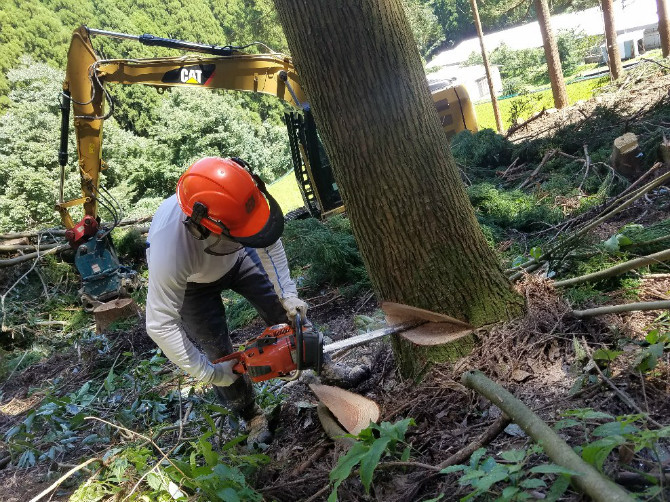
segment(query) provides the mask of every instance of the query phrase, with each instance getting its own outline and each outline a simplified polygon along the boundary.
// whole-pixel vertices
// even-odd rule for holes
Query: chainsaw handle
[[[243,354],[239,352],[234,352],[230,354],[222,357],[213,361],[212,360],[212,364],[216,364],[227,361],[234,360],[239,361],[233,367],[233,373],[240,375],[247,373],[247,369],[244,360]]]

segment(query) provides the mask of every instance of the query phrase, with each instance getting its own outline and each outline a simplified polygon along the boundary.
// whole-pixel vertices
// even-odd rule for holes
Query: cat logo
[[[180,79],[182,83],[202,84],[202,70],[198,69],[192,69],[182,68],[180,75]]]
[[[167,83],[180,84],[199,85],[208,86],[213,77],[215,66],[214,64],[201,64],[199,65],[193,65],[185,66],[171,70],[165,73],[162,79],[162,82]]]

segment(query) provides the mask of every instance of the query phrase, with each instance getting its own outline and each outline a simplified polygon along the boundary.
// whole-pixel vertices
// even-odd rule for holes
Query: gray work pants
[[[237,261],[234,267],[220,279],[212,283],[188,283],[180,313],[186,333],[200,348],[211,361],[217,359],[233,352],[225,315],[225,310],[221,296],[223,290],[229,289],[245,297],[255,308],[268,326],[288,322],[285,312],[271,282],[264,270],[255,249],[246,248],[239,252]],[[218,399],[240,417],[247,420],[253,416],[255,407],[253,386],[249,376],[245,375],[236,380],[232,385],[225,387],[214,387]]]

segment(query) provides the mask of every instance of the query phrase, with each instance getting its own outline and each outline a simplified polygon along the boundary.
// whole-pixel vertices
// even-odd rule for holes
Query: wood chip
[[[514,381],[518,382],[522,382],[532,376],[529,372],[523,370],[517,369],[516,369],[512,371],[511,377]]]
[[[399,335],[416,345],[425,346],[431,346],[447,344],[472,334],[472,329],[463,330],[461,325],[457,326],[447,322],[437,322],[433,323],[428,323],[406,331]]]
[[[369,426],[370,422],[378,422],[380,415],[379,406],[373,401],[364,397],[336,387],[317,384],[309,384],[310,388],[318,398],[330,411],[337,419],[342,426],[351,434],[356,435]]]

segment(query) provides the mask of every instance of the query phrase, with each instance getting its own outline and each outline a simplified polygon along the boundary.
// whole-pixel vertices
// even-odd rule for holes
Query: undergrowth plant
[[[353,469],[358,466],[360,479],[366,492],[369,493],[374,473],[382,458],[387,457],[395,458],[404,461],[408,460],[411,452],[410,446],[405,443],[405,435],[409,426],[415,424],[414,419],[408,418],[395,423],[383,422],[379,425],[372,423],[357,435],[346,435],[356,440],[346,453],[338,459],[337,466],[330,472],[330,480],[333,484],[333,489],[328,499],[329,502],[337,502],[337,491],[341,483],[351,475]]]
[[[538,498],[538,490],[542,490],[542,500],[554,502],[560,498],[569,486],[569,477],[579,473],[552,463],[545,463],[532,466],[528,465],[533,456],[542,453],[542,448],[536,445],[526,448],[503,451],[500,455],[501,460],[497,462],[494,456],[484,457],[487,449],[481,448],[475,451],[470,458],[469,464],[465,465],[461,464],[448,467],[442,470],[442,474],[462,472],[458,482],[462,486],[473,488],[470,493],[460,499],[461,502],[476,499],[494,500],[498,502],[505,502],[533,500]],[[550,480],[547,475],[556,475],[554,479]]]

